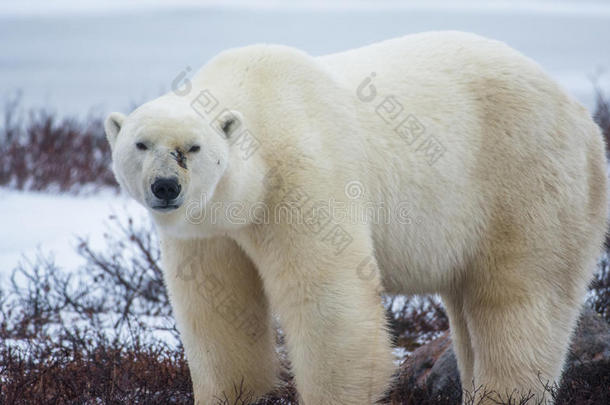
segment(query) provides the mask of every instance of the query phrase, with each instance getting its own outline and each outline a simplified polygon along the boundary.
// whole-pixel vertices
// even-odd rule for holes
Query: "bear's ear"
[[[226,138],[230,138],[243,124],[243,117],[240,112],[233,110],[224,109],[218,116],[215,121],[216,121],[217,128]]]
[[[112,149],[114,145],[121,128],[126,117],[123,113],[113,112],[106,119],[104,125],[105,132],[109,143]]]

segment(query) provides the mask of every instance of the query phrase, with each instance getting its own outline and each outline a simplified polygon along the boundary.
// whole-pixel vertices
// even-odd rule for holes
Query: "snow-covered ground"
[[[0,232],[0,283],[7,278],[20,260],[32,260],[38,253],[53,254],[56,264],[68,270],[75,268],[83,262],[76,252],[77,237],[88,237],[95,249],[104,247],[103,233],[107,231],[106,225],[111,215],[133,218],[137,221],[147,221],[146,211],[136,203],[111,191],[102,192],[92,196],[73,196],[27,192],[0,189],[0,223],[2,228]]]
[[[610,1],[544,0],[518,1],[490,0],[432,1],[362,0],[351,1],[203,0],[145,0],[127,1],[60,0],[51,2],[42,0],[3,0],[0,5],[0,94],[9,94],[21,89],[25,105],[49,108],[62,114],[84,114],[93,107],[100,114],[113,110],[128,110],[130,106],[169,90],[173,79],[189,66],[193,72],[213,56],[224,49],[260,42],[280,43],[301,48],[317,56],[419,31],[453,29],[473,32],[504,41],[536,60],[571,93],[589,107],[593,107],[593,91],[589,78],[599,68],[610,68]]]

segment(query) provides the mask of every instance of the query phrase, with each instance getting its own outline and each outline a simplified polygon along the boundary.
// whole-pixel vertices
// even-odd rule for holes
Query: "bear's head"
[[[183,98],[170,95],[158,98],[141,106],[127,116],[120,113],[110,113],[105,122],[105,131],[112,150],[112,168],[118,182],[127,193],[152,213],[158,224],[188,232],[184,224],[198,225],[202,222],[217,221],[213,225],[220,229],[227,218],[204,218],[211,202],[228,202],[245,198],[234,185],[249,183],[245,177],[250,171],[243,167],[244,159],[233,159],[231,149],[236,129],[242,127],[243,117],[239,112],[226,109],[212,120],[201,117]],[[224,228],[233,224],[225,223]]]

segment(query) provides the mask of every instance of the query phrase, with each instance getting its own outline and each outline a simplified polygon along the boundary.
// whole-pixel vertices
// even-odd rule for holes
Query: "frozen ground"
[[[3,0],[0,4],[0,94],[9,94],[21,88],[26,106],[44,107],[66,114],[84,114],[94,107],[100,115],[111,110],[128,110],[130,106],[168,90],[173,79],[188,66],[194,71],[222,49],[260,42],[280,43],[299,47],[315,55],[325,54],[411,33],[429,30],[454,29],[474,32],[504,41],[536,60],[571,93],[589,107],[593,106],[592,87],[588,77],[600,68],[610,68],[610,2],[556,0],[510,1],[311,1],[275,1],[271,0],[237,1],[152,0],[122,1],[60,0],[51,2],[40,0]]]
[[[20,260],[32,260],[38,252],[45,254],[52,253],[57,264],[68,270],[76,268],[81,262],[80,257],[76,254],[77,236],[89,237],[94,247],[99,248],[103,247],[103,234],[106,230],[106,224],[110,215],[129,216],[139,221],[147,221],[147,213],[136,203],[112,192],[103,192],[93,196],[78,197],[15,191],[0,188],[0,223],[2,228],[0,232],[0,282],[5,280]]]

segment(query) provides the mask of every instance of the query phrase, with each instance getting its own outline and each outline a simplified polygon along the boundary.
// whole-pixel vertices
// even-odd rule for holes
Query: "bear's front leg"
[[[329,405],[334,404],[371,405],[381,398],[389,384],[394,367],[389,336],[386,329],[386,322],[380,294],[380,280],[370,244],[359,239],[352,233],[353,242],[338,254],[336,247],[322,236],[297,235],[288,230],[288,234],[275,234],[271,243],[261,244],[262,248],[252,256],[259,267],[273,312],[278,314],[286,336],[287,347],[301,401],[304,405]]]
[[[233,240],[226,238],[218,238],[184,241],[162,237],[162,259],[165,279],[177,324],[185,350],[190,370],[196,405],[211,405],[226,397],[231,404],[242,390],[242,398],[257,398],[272,390],[278,381],[278,365],[272,321],[260,279],[253,264]]]

